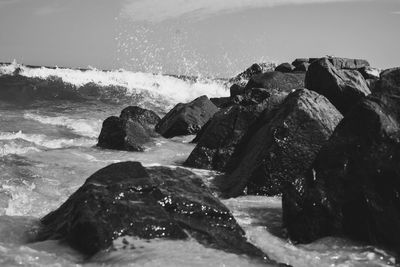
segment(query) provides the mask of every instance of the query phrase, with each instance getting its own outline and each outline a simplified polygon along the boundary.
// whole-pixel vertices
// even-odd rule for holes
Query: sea
[[[124,161],[140,161],[145,166],[180,166],[195,146],[190,142],[195,136],[178,137],[170,139],[159,138],[143,152],[129,152],[99,149],[96,145],[103,121],[110,116],[118,116],[123,108],[134,105],[153,110],[162,117],[178,102],[188,102],[199,96],[218,97],[229,96],[229,84],[226,79],[217,79],[135,72],[124,70],[101,71],[94,68],[78,69],[25,66],[14,62],[10,64],[0,64],[0,76],[17,74],[23,77],[60,81],[74,92],[74,97],[60,96],[49,90],[30,91],[28,96],[18,93],[6,96],[0,94],[0,266],[260,266],[257,262],[247,257],[205,247],[193,240],[176,241],[164,240],[143,240],[132,237],[136,249],[119,249],[101,252],[88,259],[61,242],[55,240],[31,243],[32,237],[40,224],[40,218],[58,207],[96,171],[112,163]],[[294,244],[287,239],[282,224],[281,197],[244,196],[221,200],[231,211],[244,230],[249,241],[258,247],[274,260],[294,266],[396,266],[395,258],[387,251],[341,238],[327,237],[309,244]],[[206,170],[192,169],[209,185],[218,173]],[[88,85],[97,88],[95,93],[88,97]],[[120,240],[115,240],[115,248],[122,247]]]

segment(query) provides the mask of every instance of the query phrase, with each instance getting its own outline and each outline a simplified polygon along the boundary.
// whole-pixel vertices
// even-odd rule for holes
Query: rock
[[[239,85],[244,82],[247,82],[251,77],[255,75],[264,73],[268,71],[271,71],[275,69],[275,64],[273,63],[255,63],[248,68],[244,71],[236,76],[229,81],[232,83],[238,83]]]
[[[388,69],[384,71],[381,73],[379,82],[377,86],[377,93],[383,93],[393,95],[400,96],[400,67],[398,68],[394,68]]]
[[[250,127],[258,118],[262,112],[270,111],[281,103],[288,93],[281,92],[274,90],[260,89],[256,89],[249,92],[250,98],[252,93],[253,100],[252,105],[236,105],[223,109],[216,113],[212,119],[207,123],[196,137],[194,142],[198,143],[184,164],[186,166],[205,169],[211,169],[220,171],[224,171],[227,163],[232,155],[241,139],[247,132]],[[253,99],[257,97],[257,102]]]
[[[366,80],[369,79],[379,79],[380,77],[380,70],[375,68],[372,68],[368,66],[366,66],[357,70],[363,75],[363,76]]]
[[[399,90],[396,94],[389,94],[394,87],[388,87],[380,88],[389,90],[385,92],[369,96],[362,100],[349,112],[338,126],[330,139],[320,152],[310,169],[303,178],[298,179],[296,186],[288,187],[283,196],[283,220],[289,234],[290,238],[298,242],[307,243],[325,236],[337,236],[349,238],[374,245],[385,247],[398,253],[400,252],[400,110]],[[400,86],[399,79],[393,86]]]
[[[171,138],[175,136],[180,136],[185,135],[196,134],[209,119],[218,111],[218,107],[213,104],[208,98],[207,96],[202,96],[197,98],[191,102],[186,104],[180,103],[175,106],[170,112],[168,112],[156,126],[156,131],[166,138]]]
[[[310,63],[310,60],[307,58],[299,58],[295,59],[292,63],[292,65],[296,68],[301,65],[303,64]]]
[[[143,151],[145,144],[151,141],[151,137],[155,137],[156,135],[154,127],[160,120],[157,114],[149,110],[134,106],[131,106],[124,109],[121,113],[120,117],[113,116],[106,119],[103,123],[97,146],[108,149],[132,151]]]
[[[284,72],[282,73],[287,73],[292,72],[295,68],[294,66],[289,63],[283,63],[279,65],[275,68],[275,71]]]
[[[321,58],[310,65],[305,77],[305,87],[327,97],[342,114],[344,114],[356,104],[362,98],[371,93],[365,80],[359,72],[355,70],[344,70],[338,69],[331,63],[331,59],[325,58]],[[339,60],[336,64],[341,64],[345,66],[350,65],[350,63],[346,64]]]
[[[224,108],[229,106],[232,105],[232,102],[230,97],[221,97],[217,98],[210,98],[210,100],[213,104],[219,108]]]
[[[266,72],[266,73],[253,76],[249,81],[245,88],[248,89],[256,88],[277,89],[275,90],[290,92],[295,89],[304,87],[304,83],[305,73],[293,73],[271,72]]]
[[[295,68],[294,71],[301,72],[306,72],[308,70],[310,63],[302,63],[298,64]]]
[[[244,86],[241,86],[237,84],[233,84],[230,88],[230,94],[231,98],[236,97],[234,96],[240,95],[244,93]]]
[[[351,59],[345,58],[331,57],[327,57],[327,58],[336,69],[345,69],[356,70],[365,67],[369,67],[370,65],[368,61],[363,59]]]
[[[180,168],[172,169],[164,167],[157,167],[145,168],[138,162],[122,162],[110,165],[98,171],[88,178],[85,183],[58,208],[41,219],[41,226],[35,241],[56,239],[65,241],[69,245],[83,254],[90,256],[100,251],[112,247],[114,240],[120,237],[131,236],[146,239],[153,239],[157,238],[177,240],[193,238],[205,246],[223,250],[234,253],[243,254],[265,260],[265,262],[272,263],[263,252],[248,242],[242,230],[230,212],[209,190],[199,177],[189,171]]]
[[[319,150],[330,136],[336,126],[343,117],[326,98],[312,91],[304,89],[299,89],[289,95],[276,110],[262,114],[260,118],[251,128],[238,146],[227,165],[227,174],[220,182],[221,190],[226,197],[233,197],[243,194],[246,190],[249,194],[272,195],[279,195],[282,191],[282,184],[293,182],[309,168]]]

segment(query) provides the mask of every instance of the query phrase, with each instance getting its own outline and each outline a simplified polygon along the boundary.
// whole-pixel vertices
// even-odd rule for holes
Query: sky
[[[227,77],[234,75],[255,62],[289,62],[299,57],[320,57],[328,55],[353,58],[366,58],[374,67],[385,68],[400,66],[400,0],[0,0],[0,62],[9,62],[15,59],[19,63],[37,65],[107,69],[125,69],[135,71]]]

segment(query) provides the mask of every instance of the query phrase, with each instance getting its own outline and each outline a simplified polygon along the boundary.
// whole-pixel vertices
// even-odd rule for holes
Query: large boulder
[[[264,113],[243,138],[227,165],[228,174],[219,182],[221,190],[226,197],[234,197],[244,193],[266,195],[281,195],[283,184],[293,182],[309,168],[319,150],[330,136],[336,126],[343,117],[326,98],[312,91],[304,89],[299,89],[289,95],[275,111]]]
[[[338,69],[331,62],[332,59],[328,58],[321,58],[310,65],[306,74],[305,83],[305,87],[327,97],[342,114],[344,114],[350,110],[360,99],[371,93],[369,88],[363,76],[356,70],[350,70]],[[340,61],[334,63],[339,66],[354,66],[352,64]]]
[[[380,79],[377,86],[377,92],[375,93],[380,93],[392,95],[400,95],[400,67],[397,68],[387,69],[380,74]]]
[[[180,103],[175,106],[172,110],[168,112],[156,126],[156,131],[166,138],[171,138],[177,136],[196,134],[219,109],[209,100],[207,96],[204,95],[195,99],[191,102],[186,104]]]
[[[245,88],[246,89],[257,88],[276,89],[282,91],[290,92],[295,89],[304,87],[304,83],[305,75],[304,73],[284,73],[275,71],[273,72],[267,72],[262,74],[256,75],[251,77]]]
[[[255,63],[248,68],[244,71],[234,77],[235,78],[230,79],[230,83],[236,83],[240,85],[245,85],[245,84],[251,77],[255,75],[265,73],[263,72],[271,71],[275,69],[275,64],[273,63]]]
[[[391,82],[385,83],[381,93],[369,96],[356,105],[345,117],[336,129],[331,138],[321,150],[312,166],[305,176],[297,181],[296,186],[288,187],[283,196],[283,218],[290,237],[294,240],[300,242],[310,242],[325,236],[343,236],[376,245],[386,247],[399,253],[400,249],[400,112],[400,75],[390,70],[391,75]]]
[[[97,146],[108,149],[132,151],[143,151],[145,144],[150,142],[155,135],[154,127],[161,119],[152,111],[135,106],[131,106],[124,109],[118,117],[113,116],[106,119],[103,123]]]
[[[287,95],[287,93],[274,90],[262,89],[257,88],[248,93],[246,101],[244,99],[241,105],[237,104],[219,111],[214,116],[203,128],[201,132],[197,135],[194,141],[197,145],[183,165],[191,167],[224,171],[227,163],[234,152],[241,139],[247,132],[250,127],[259,117],[262,112],[270,111],[282,102]],[[243,105],[245,101],[253,104]]]
[[[363,59],[351,59],[345,58],[331,57],[327,57],[327,58],[335,68],[339,69],[343,69],[356,70],[365,67],[369,67],[370,65],[368,61]]]
[[[288,73],[292,72],[295,68],[292,64],[288,63],[283,63],[279,65],[275,68],[275,71],[283,72],[284,73]]]
[[[299,66],[303,64],[307,64],[310,63],[310,59],[308,58],[298,58],[294,60],[291,64],[296,68]]]
[[[187,239],[192,238],[206,246],[234,253],[243,254],[261,259],[271,263],[265,254],[248,242],[242,230],[230,212],[209,190],[199,177],[189,171],[180,168],[172,169],[164,167],[157,167],[145,168],[138,162],[123,162],[110,165],[98,171],[88,178],[85,183],[58,208],[41,219],[41,226],[35,241],[54,239],[62,240],[75,249],[84,254],[90,256],[111,247],[115,239],[126,236],[131,236],[146,239]]]

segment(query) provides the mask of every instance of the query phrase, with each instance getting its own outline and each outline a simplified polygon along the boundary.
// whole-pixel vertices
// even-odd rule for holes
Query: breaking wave
[[[27,78],[47,80],[60,80],[67,85],[72,85],[74,89],[85,88],[85,93],[96,91],[93,86],[100,87],[104,91],[112,89],[121,91],[125,97],[137,95],[141,92],[146,92],[155,97],[162,97],[173,103],[190,101],[199,96],[206,95],[209,97],[216,97],[227,96],[229,93],[224,80],[212,79],[193,77],[183,77],[149,73],[133,72],[124,70],[108,71],[103,71],[92,68],[87,70],[83,70],[63,68],[30,67],[18,64],[15,61],[11,64],[4,64],[0,65],[0,75],[19,75]],[[100,98],[102,93],[110,96],[110,92],[100,92]],[[71,90],[69,87],[65,89]],[[99,94],[99,92],[94,93]]]

